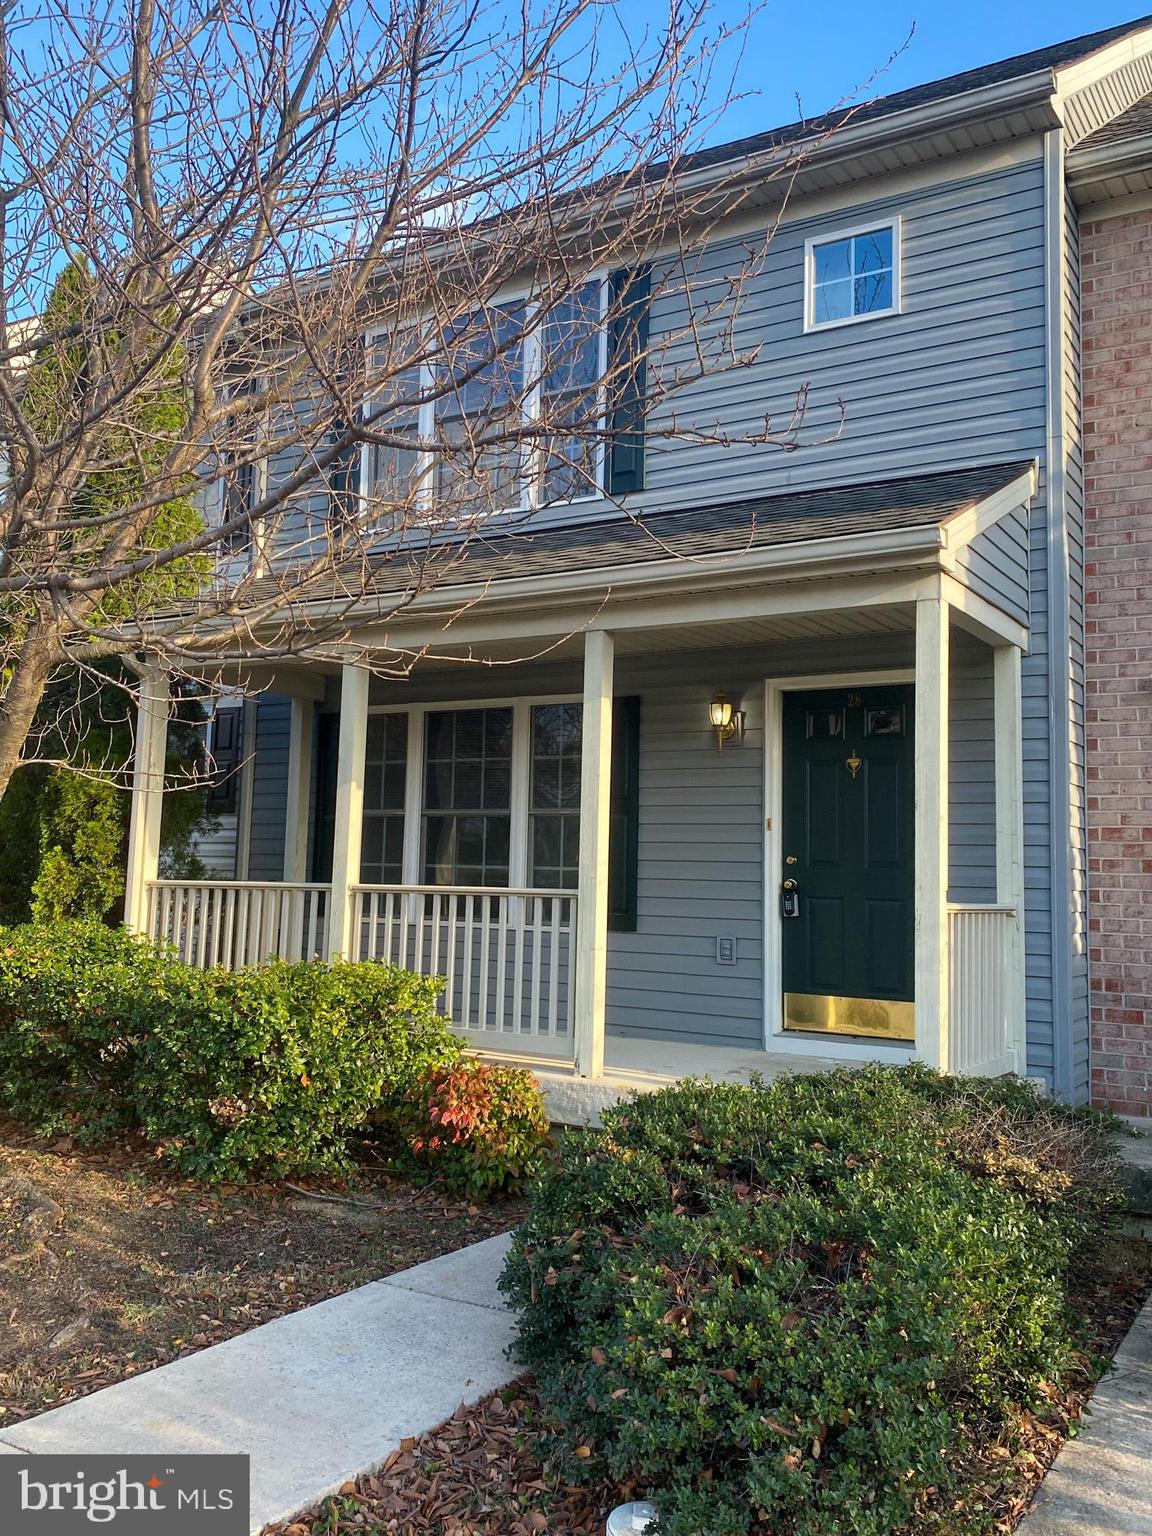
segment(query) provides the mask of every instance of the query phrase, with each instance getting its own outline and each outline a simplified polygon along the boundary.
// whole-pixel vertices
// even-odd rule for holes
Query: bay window
[[[588,434],[589,418],[600,414],[591,410],[604,369],[601,283],[590,283],[549,310],[540,329],[540,414],[545,423],[555,423],[558,429],[545,437],[540,500],[546,504],[595,494],[599,487],[600,446],[594,434]],[[565,433],[562,426],[572,422],[584,430]]]
[[[444,361],[438,370],[441,393],[434,403],[437,451],[435,485],[438,504],[461,514],[518,507],[523,501],[520,428],[526,413],[524,355],[525,305],[518,303],[493,308],[450,327],[443,341]]]
[[[417,367],[407,367],[398,372],[389,382],[387,394],[394,406],[381,421],[382,435],[386,434],[391,441],[369,443],[366,450],[365,477],[370,493],[378,502],[404,507],[416,491],[420,467],[420,410],[421,370]],[[383,403],[384,396],[377,396],[377,406]]]

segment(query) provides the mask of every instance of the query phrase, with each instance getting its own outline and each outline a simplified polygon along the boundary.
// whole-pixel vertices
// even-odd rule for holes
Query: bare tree
[[[726,99],[721,81],[740,29],[708,34],[698,0],[675,0],[659,33],[630,38],[618,11],[595,0],[513,8],[472,0],[137,0],[86,11],[55,0],[25,12],[16,0],[0,29],[0,431],[7,472],[0,509],[0,796],[20,760],[68,754],[62,721],[42,719],[46,688],[62,669],[130,679],[149,663],[203,678],[253,658],[348,656],[366,592],[385,587],[384,619],[448,576],[480,528],[523,524],[549,503],[599,488],[601,459],[630,429],[629,382],[649,349],[648,430],[679,438],[719,437],[718,424],[681,419],[667,402],[700,374],[747,364],[735,338],[740,283],[756,268],[761,242],[723,283],[688,280],[712,222],[741,202],[739,177],[694,192],[684,161]],[[677,324],[648,349],[636,300],[636,266],[657,252],[651,282],[683,293]],[[791,421],[765,422],[744,439],[791,447],[803,413],[802,394]]]

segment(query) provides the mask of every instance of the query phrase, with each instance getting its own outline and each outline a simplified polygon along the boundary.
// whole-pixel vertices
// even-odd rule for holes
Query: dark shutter
[[[339,715],[334,713],[319,713],[316,718],[316,780],[311,879],[321,884],[332,880],[338,764]]]
[[[645,408],[651,269],[646,263],[634,269],[617,271],[609,278],[609,439],[607,451],[607,492],[613,496],[643,490],[645,462]]]
[[[239,706],[217,709],[211,725],[211,749],[213,781],[208,791],[208,802],[215,811],[224,814],[232,813],[236,807],[238,776],[241,754],[241,722],[242,710]]]
[[[608,926],[610,931],[633,932],[637,929],[638,909],[639,738],[640,700],[636,697],[625,697],[614,700],[609,847],[609,903]]]

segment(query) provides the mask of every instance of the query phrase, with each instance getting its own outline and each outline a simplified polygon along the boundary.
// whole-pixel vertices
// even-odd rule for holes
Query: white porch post
[[[997,903],[1013,906],[1016,913],[1007,960],[1006,994],[1008,999],[1010,1026],[1009,1048],[1014,1058],[1014,1070],[1022,1077],[1026,1072],[1026,1010],[1024,918],[1022,720],[1021,651],[1016,645],[998,645],[993,650]]]
[[[950,988],[947,897],[948,876],[949,748],[949,605],[939,591],[935,595],[918,598],[916,605],[915,750],[915,947],[914,960],[917,1056],[940,1070],[949,1070],[952,1057],[949,1029]]]
[[[585,638],[582,733],[579,865],[575,964],[575,1059],[577,1072],[584,1077],[597,1077],[603,1073],[604,1057],[608,904],[608,859],[610,812],[614,641],[610,634],[594,629]]]
[[[156,879],[158,875],[168,715],[170,706],[169,685],[166,674],[160,668],[150,668],[140,680],[134,760],[124,916],[125,925],[134,932],[146,933],[148,922],[148,883]]]
[[[328,920],[328,956],[332,959],[342,956],[348,959],[358,959],[357,936],[352,933],[352,906],[351,887],[359,882],[361,854],[364,774],[370,675],[364,668],[349,664],[342,668],[332,880]]]
[[[286,882],[304,882],[307,878],[307,864],[313,723],[314,707],[310,699],[292,697],[291,706],[283,877]]]

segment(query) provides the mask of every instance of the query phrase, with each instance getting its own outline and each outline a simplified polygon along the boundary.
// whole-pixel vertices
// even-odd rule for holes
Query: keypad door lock
[[[786,919],[797,919],[800,914],[798,883],[795,879],[790,878],[783,881],[781,893],[781,916]]]

